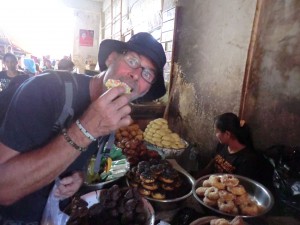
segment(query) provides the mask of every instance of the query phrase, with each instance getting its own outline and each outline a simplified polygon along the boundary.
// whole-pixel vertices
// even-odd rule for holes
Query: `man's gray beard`
[[[144,93],[143,93],[140,95],[130,99],[130,103],[131,102],[140,98],[144,96],[148,91]],[[150,89],[149,88],[149,90],[150,90]]]

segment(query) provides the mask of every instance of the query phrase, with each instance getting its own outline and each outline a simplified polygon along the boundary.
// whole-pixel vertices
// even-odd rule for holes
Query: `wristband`
[[[68,136],[67,131],[68,130],[64,129],[62,130],[62,134],[64,138],[74,149],[78,151],[83,152],[87,150],[87,148],[84,148],[79,146]]]
[[[77,118],[76,123],[77,126],[80,130],[85,136],[86,137],[92,141],[96,141],[97,139],[92,136],[82,125],[78,119]]]

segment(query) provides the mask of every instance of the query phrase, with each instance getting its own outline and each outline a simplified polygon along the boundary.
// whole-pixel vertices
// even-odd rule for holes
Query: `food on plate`
[[[245,225],[245,224],[242,218],[238,216],[237,216],[232,220],[230,221],[226,219],[222,218],[213,219],[210,221],[210,225]]]
[[[218,218],[220,219],[214,219],[210,221],[210,225],[230,225],[230,222],[227,220],[223,218]]]
[[[143,161],[139,162],[136,166],[132,167],[130,171],[126,175],[129,185],[134,187],[138,186],[139,193],[146,196],[161,200],[164,199],[170,199],[170,198],[182,196],[187,193],[187,188],[192,186],[188,186],[188,181],[183,175],[173,168],[171,164],[166,160],[152,159],[148,161]],[[134,178],[138,177],[138,179]]]
[[[162,118],[158,118],[150,122],[147,126],[144,132],[144,138],[146,141],[159,147],[165,148],[178,149],[182,149],[186,147],[185,143],[180,137],[177,133],[172,132],[169,128],[167,120],[166,120]]]
[[[121,148],[123,153],[126,157],[130,165],[136,165],[138,162],[151,159],[152,158],[158,158],[160,159],[161,157],[158,152],[157,152],[153,150],[148,150],[146,146],[143,142],[143,132],[140,128],[138,124],[134,123],[126,127],[123,127],[117,130],[115,136],[116,138],[115,143],[118,148]]]
[[[108,79],[106,83],[105,82],[105,86],[109,89],[115,87],[121,86],[125,88],[126,91],[124,92],[128,94],[131,93],[131,89],[126,83],[119,81],[121,80]]]
[[[69,220],[67,221],[67,225],[77,225],[96,224],[100,225],[111,224],[145,224],[147,220],[146,212],[144,208],[144,204],[140,195],[137,189],[133,188],[122,189],[115,185],[108,189],[104,189],[100,191],[99,202],[93,205],[87,209],[88,203],[78,197],[73,199],[70,207],[71,209]]]
[[[254,216],[259,214],[262,209],[255,200],[251,198],[244,186],[240,184],[238,178],[231,174],[224,174],[220,175],[210,175],[208,179],[203,181],[201,186],[197,187],[195,191],[197,196],[201,197],[205,205],[211,206],[216,208],[222,212],[234,215],[241,215]],[[211,187],[207,186],[211,185]]]

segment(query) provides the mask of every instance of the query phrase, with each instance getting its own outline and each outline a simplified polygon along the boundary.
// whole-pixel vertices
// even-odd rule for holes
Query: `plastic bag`
[[[41,225],[65,225],[69,218],[69,216],[60,210],[59,205],[59,203],[60,199],[54,196],[55,189],[56,189],[60,181],[56,180],[55,184],[52,189],[48,198],[45,209],[44,209]]]

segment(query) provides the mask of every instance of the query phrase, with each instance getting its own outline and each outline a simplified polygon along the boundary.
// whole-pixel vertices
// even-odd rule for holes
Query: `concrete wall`
[[[79,72],[83,73],[86,68],[88,68],[86,63],[87,61],[91,63],[97,63],[98,52],[99,42],[99,35],[101,20],[102,4],[101,2],[82,0],[78,0],[74,1],[70,0],[62,0],[65,5],[70,8],[73,9],[75,22],[74,33],[73,55],[72,55],[75,65],[79,68]],[[94,30],[94,35],[93,46],[79,46],[79,30],[81,29],[90,30]]]
[[[253,50],[253,62],[250,68],[250,76],[245,101],[245,105],[243,113],[250,122],[255,131],[253,134],[257,146],[263,148],[267,147],[273,144],[300,145],[300,54],[300,0],[288,0],[284,1],[278,0],[264,0],[262,2],[257,30],[257,40]]]
[[[240,104],[242,87],[247,56],[253,22],[255,13],[256,1],[250,0],[243,1],[235,0],[222,1],[218,0],[202,1],[197,0],[189,1],[179,1],[179,10],[177,16],[177,30],[175,44],[175,61],[169,113],[169,124],[173,124],[173,129],[178,131],[181,135],[191,142],[198,142],[201,153],[205,154],[211,151],[215,146],[215,142],[213,124],[213,118],[219,114],[228,111],[238,113]]]
[[[214,135],[213,118],[220,113],[231,111],[238,114],[249,123],[252,128],[255,145],[259,149],[264,149],[274,144],[299,145],[300,125],[300,11],[300,2],[296,0],[283,1],[277,0],[240,1],[236,0],[224,1],[219,0],[203,1],[182,1],[179,2],[179,9],[175,48],[174,78],[170,94],[171,98],[168,112],[169,122],[182,136],[191,142],[197,143],[203,164],[215,147],[216,139]]]

